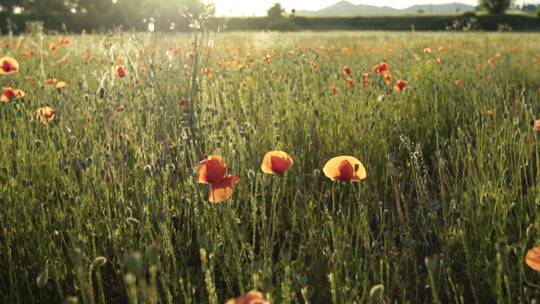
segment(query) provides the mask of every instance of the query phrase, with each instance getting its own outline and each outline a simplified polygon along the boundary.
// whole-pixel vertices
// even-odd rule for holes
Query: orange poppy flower
[[[227,167],[222,157],[217,155],[211,155],[206,159],[200,162],[198,176],[198,182],[205,184],[212,184],[217,183],[226,177],[227,171]]]
[[[359,160],[354,157],[350,156],[339,156],[331,159],[326,163],[323,169],[324,174],[333,181],[359,181],[366,178],[367,174],[366,170],[364,166]]]
[[[127,74],[127,73],[126,69],[122,66],[116,66],[114,69],[116,76],[120,77],[121,78],[125,77]]]
[[[369,84],[369,73],[365,73],[363,74],[362,75],[362,82],[364,87],[367,87]]]
[[[5,57],[0,58],[0,75],[7,75],[15,73],[19,71],[19,63],[13,58],[5,56]]]
[[[55,43],[53,43],[50,45],[50,49],[53,53],[54,52],[60,49],[61,46]]]
[[[338,89],[336,85],[332,85],[330,88],[330,90],[332,94],[332,95],[336,96],[338,92]]]
[[[187,105],[187,100],[182,98],[181,100],[180,98],[179,104],[181,108],[185,108]]]
[[[461,79],[457,79],[459,80],[455,80],[455,84],[457,88],[458,86],[458,88],[462,86],[463,82]]]
[[[495,111],[490,110],[486,110],[486,112],[485,112],[487,116],[491,119],[493,119],[495,113],[493,112]]]
[[[211,68],[207,68],[209,67],[205,68],[204,67],[203,74],[206,76],[211,78],[212,76],[213,78],[213,69]]]
[[[280,151],[272,151],[267,153],[264,157],[262,162],[261,169],[264,173],[271,174],[283,174],[292,167],[293,163],[292,159],[286,152]]]
[[[68,85],[63,81],[58,81],[56,84],[56,88],[60,90],[66,87]]]
[[[423,48],[425,49],[423,50],[425,54],[430,54],[432,51],[432,49],[428,47],[427,48]]]
[[[59,81],[55,78],[50,78],[46,80],[45,83],[48,84],[55,84]]]
[[[63,45],[67,45],[71,44],[71,41],[68,39],[62,37],[62,38],[59,39],[58,42],[59,43]]]
[[[354,87],[355,83],[355,80],[354,79],[350,77],[346,77],[345,81],[346,85],[350,87]]]
[[[348,66],[344,66],[342,69],[342,73],[345,75],[350,75],[352,72],[352,68]]]
[[[376,73],[383,74],[390,71],[389,65],[387,63],[383,62],[380,63],[372,68],[372,71]]]
[[[524,258],[525,259],[525,263],[531,268],[537,271],[540,271],[540,246],[537,246],[533,248],[529,250],[528,250]]]
[[[532,121],[531,124],[534,131],[539,132],[540,132],[540,120],[534,120],[536,121]]]
[[[5,87],[7,88],[3,88],[1,98],[0,96],[0,101],[6,103],[10,102],[16,99],[22,98],[25,96],[25,92],[21,90],[15,89],[11,87]]]
[[[400,80],[395,84],[394,89],[397,91],[401,91],[405,89],[408,85],[407,81],[403,80]]]
[[[233,192],[233,186],[239,182],[239,177],[230,175],[217,182],[211,184],[209,193],[208,198],[209,202],[214,203],[220,203],[228,199],[232,196]]]
[[[497,62],[495,58],[489,58],[487,62],[490,66],[491,68],[495,68],[497,63]]]
[[[55,112],[51,107],[45,106],[46,107],[42,107],[37,110],[37,116],[38,120],[44,124],[47,124],[55,118]]]
[[[248,292],[248,293],[237,298],[230,299],[225,303],[228,304],[269,304],[269,302],[265,300],[265,299],[262,293],[258,291],[254,290],[253,290]]]
[[[389,73],[384,73],[383,77],[386,83],[389,85],[392,83],[393,79],[391,74]]]
[[[217,155],[212,155],[200,162],[198,176],[198,183],[210,184],[210,189],[208,198],[211,203],[219,203],[225,201],[232,195],[233,191],[232,187],[239,182],[239,178],[237,176],[227,175],[227,168],[222,157]]]
[[[35,52],[31,50],[27,50],[23,52],[22,53],[21,55],[23,58],[27,58],[35,55]]]

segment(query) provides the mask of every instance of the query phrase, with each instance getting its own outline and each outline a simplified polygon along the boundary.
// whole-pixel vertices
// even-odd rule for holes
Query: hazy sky
[[[315,10],[323,8],[333,4],[341,0],[215,0],[217,15],[221,16],[225,15],[230,16],[241,16],[266,15],[266,10],[276,2],[280,2],[288,11],[292,9],[301,10]],[[435,4],[457,2],[473,5],[478,4],[477,0],[347,0],[355,4],[366,4],[380,6],[389,6],[397,8],[403,8],[417,4]],[[517,3],[540,3],[540,0],[525,0],[523,1],[517,1]]]

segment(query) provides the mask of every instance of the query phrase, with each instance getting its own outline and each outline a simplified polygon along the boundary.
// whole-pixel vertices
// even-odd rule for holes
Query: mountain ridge
[[[322,9],[315,11],[302,10],[296,12],[297,15],[302,16],[324,16],[347,15],[391,14],[414,14],[418,13],[437,14],[456,14],[474,11],[476,7],[458,2],[453,2],[442,4],[431,4],[415,5],[402,9],[398,9],[387,6],[380,6],[361,4],[354,4],[346,0],[342,0]]]

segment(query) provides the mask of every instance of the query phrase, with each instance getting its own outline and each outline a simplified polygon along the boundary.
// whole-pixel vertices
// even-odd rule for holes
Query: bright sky
[[[289,12],[291,9],[302,10],[317,10],[331,5],[341,0],[215,0],[217,16],[251,16],[256,15],[260,16],[265,15],[268,8],[272,6],[276,2],[280,2]],[[398,8],[403,8],[418,4],[438,4],[456,2],[473,5],[477,5],[478,0],[347,0],[355,4],[363,4],[381,6],[388,6]],[[520,3],[540,3],[540,0],[524,0],[515,2]]]

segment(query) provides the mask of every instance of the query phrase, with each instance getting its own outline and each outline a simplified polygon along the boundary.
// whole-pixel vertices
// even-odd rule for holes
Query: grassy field
[[[0,303],[219,303],[257,289],[272,303],[529,303],[540,297],[540,275],[524,263],[525,253],[540,242],[540,137],[531,124],[540,114],[540,34],[376,33],[328,32],[324,33],[226,33],[213,36],[196,35],[160,35],[44,36],[37,34],[0,38],[0,54],[15,58],[21,68],[15,73],[0,76],[0,86],[21,89],[26,96],[13,95],[0,105]],[[222,155],[230,174],[240,177],[231,198],[221,203],[208,202],[208,186],[197,182],[197,172],[206,155]],[[333,182],[323,173],[324,164],[338,154],[356,156],[366,168],[367,178],[360,182]],[[287,152],[295,163],[284,175],[269,175],[260,171],[264,154],[275,149]],[[376,73],[371,69],[382,62],[389,64],[391,74]],[[114,67],[123,66],[127,75],[120,78]],[[408,83],[401,91],[393,87],[401,79]]]

